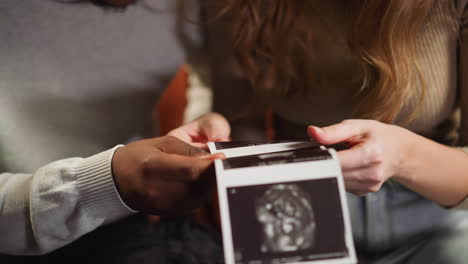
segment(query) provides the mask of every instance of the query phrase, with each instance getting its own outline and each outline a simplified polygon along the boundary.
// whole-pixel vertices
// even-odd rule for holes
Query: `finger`
[[[350,149],[340,151],[336,152],[341,166],[343,170],[351,170],[361,168],[369,167],[373,165],[378,164],[382,162],[382,152],[378,146],[371,141],[361,144],[356,145]]]
[[[208,151],[209,149],[207,144],[206,143],[202,143],[194,142],[193,143],[189,143],[193,146],[197,148],[201,149],[205,151]]]
[[[192,139],[188,132],[184,127],[180,127],[180,128],[175,129],[171,131],[166,135],[168,136],[172,136],[177,138],[184,142],[189,143],[193,140]]]
[[[159,195],[158,199],[155,199],[155,202],[160,202],[162,204],[169,205],[175,201],[179,200],[185,197],[189,196],[190,190],[190,186],[189,182],[183,182],[164,179],[162,176],[163,179],[158,179],[156,184],[160,186],[155,186],[155,189],[159,189]]]
[[[309,136],[317,141],[322,144],[329,145],[356,140],[356,138],[362,138],[367,132],[360,121],[355,120],[353,121],[347,121],[337,124],[326,127],[321,128],[314,126],[309,126],[308,129]]]
[[[161,138],[156,142],[155,141],[155,146],[161,151],[165,153],[171,154],[175,154],[187,156],[197,156],[206,155],[210,154],[206,151],[200,148],[198,148],[177,138],[173,136],[168,136]]]
[[[162,180],[164,181],[159,181],[159,187],[158,196],[152,199],[148,200],[149,204],[149,208],[152,208],[150,212],[153,214],[162,215],[166,215],[173,210],[179,210],[180,208],[181,201],[187,200],[190,196],[190,189],[189,184],[180,182],[170,181],[166,181]]]
[[[216,153],[209,156],[200,157],[200,158],[205,159],[214,160],[218,159],[223,160],[227,158],[225,154],[220,152],[218,153]]]
[[[343,171],[355,169],[364,167],[365,165],[363,161],[362,160],[362,154],[363,156],[360,146],[356,146],[350,149],[339,151],[337,152],[337,156]]]
[[[231,129],[229,124],[227,120],[222,116],[218,114],[210,114],[199,124],[199,128],[203,135],[210,141],[228,141],[230,136]]]
[[[359,196],[363,196],[367,194],[367,192],[363,191],[362,190],[362,183],[355,182],[351,181],[345,181],[345,187],[346,191],[355,195]]]
[[[376,165],[367,167],[348,170],[344,170],[343,172],[343,176],[345,180],[350,181],[366,184],[378,184],[383,183],[384,179],[385,180],[383,171],[381,167],[382,166],[380,166]]]
[[[205,151],[206,153],[209,149],[207,143],[201,143],[209,141],[205,139],[195,138],[188,135],[189,134],[180,135],[178,134],[183,134],[183,132],[177,133],[168,134],[168,136],[172,136],[176,137],[184,142],[185,142],[196,148],[203,150],[205,152],[199,152],[195,153],[196,155],[201,154],[206,154]]]
[[[345,181],[345,187],[346,191],[359,196],[364,196],[370,193],[377,192],[380,188],[381,185],[377,184],[368,184],[359,182],[351,181]]]
[[[371,173],[371,169],[369,168],[357,168],[359,169],[343,170],[343,176],[346,182],[347,181],[354,182],[362,184],[367,183],[366,176],[369,173]]]
[[[213,163],[213,160],[195,157],[184,156],[175,154],[171,154],[161,153],[161,155],[157,155],[154,161],[147,165],[147,167],[150,171],[152,173],[160,175],[164,179],[175,181],[188,182],[197,180],[203,172],[207,170]]]

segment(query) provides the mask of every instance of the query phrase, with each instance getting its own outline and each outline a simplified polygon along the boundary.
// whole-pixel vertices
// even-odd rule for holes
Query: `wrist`
[[[395,130],[395,134],[399,139],[399,148],[397,155],[399,156],[398,160],[393,177],[396,180],[404,180],[410,177],[411,173],[412,162],[415,156],[414,152],[416,148],[417,143],[419,139],[416,134],[404,128],[398,126],[394,126]]]
[[[123,202],[116,189],[112,174],[112,158],[115,153],[122,145],[118,146],[90,157],[83,159],[72,169],[73,173],[76,177],[77,188],[80,195],[80,205],[83,211],[91,218],[102,219],[104,223],[114,222],[135,212],[129,208]]]
[[[114,182],[114,186],[120,200],[121,200],[122,204],[126,206],[129,210],[133,212],[138,212],[133,208],[135,208],[131,201],[128,197],[128,192],[126,188],[131,185],[130,183],[125,181],[125,177],[123,175],[128,169],[121,165],[126,163],[123,160],[123,154],[126,150],[125,151],[125,146],[121,146],[116,149],[112,158],[111,166],[112,170],[112,177]]]

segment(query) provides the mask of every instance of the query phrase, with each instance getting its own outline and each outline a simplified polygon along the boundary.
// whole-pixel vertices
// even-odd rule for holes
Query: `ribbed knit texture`
[[[122,200],[117,190],[113,180],[111,163],[114,152],[123,145],[119,145],[110,150],[98,154],[82,160],[71,172],[77,176],[77,187],[80,193],[81,198],[78,204],[85,209],[89,214],[115,221],[116,219],[129,215],[130,212],[134,213],[138,212],[128,207]]]

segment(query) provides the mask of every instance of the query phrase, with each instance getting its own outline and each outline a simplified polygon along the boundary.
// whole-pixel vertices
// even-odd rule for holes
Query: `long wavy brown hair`
[[[417,62],[417,40],[436,5],[447,1],[435,0],[351,0],[342,2],[342,7],[347,9],[352,15],[352,25],[347,36],[349,48],[362,66],[362,85],[359,96],[360,101],[355,110],[354,117],[374,119],[389,123],[394,121],[407,100],[411,98],[419,102],[406,121],[410,121],[414,116],[424,97],[425,82]],[[291,96],[307,90],[303,76],[310,73],[305,72],[306,54],[313,52],[308,44],[314,32],[308,29],[306,9],[307,0],[213,0],[218,6],[220,11],[232,18],[229,28],[233,38],[235,56],[247,78],[255,88],[272,93],[278,93],[285,96]]]
[[[342,7],[348,9],[352,16],[352,25],[347,37],[350,50],[359,61],[362,67],[362,85],[359,96],[360,101],[355,110],[354,117],[374,119],[389,123],[394,121],[407,100],[412,99],[419,102],[406,121],[410,121],[416,113],[424,98],[426,84],[418,64],[417,40],[436,5],[447,6],[448,0],[350,0],[342,2]],[[232,39],[235,56],[244,74],[254,88],[265,93],[291,96],[308,91],[303,77],[312,73],[306,72],[307,54],[313,52],[309,45],[313,35],[308,26],[306,7],[308,0],[200,0],[201,3],[214,5],[218,10],[216,18],[229,17],[228,33]],[[129,5],[137,0],[95,0],[118,6]],[[450,8],[441,8],[448,13],[446,17],[453,17],[449,22],[455,24],[455,19]],[[210,21],[216,23],[216,19]]]

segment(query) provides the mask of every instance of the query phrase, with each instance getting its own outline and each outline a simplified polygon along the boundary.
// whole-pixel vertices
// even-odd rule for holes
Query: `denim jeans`
[[[350,210],[353,234],[357,252],[361,263],[377,263],[381,264],[394,263],[438,263],[455,264],[468,263],[468,254],[466,247],[468,240],[468,211],[447,210],[424,198],[396,184],[385,184],[379,192],[370,194],[364,197],[357,197],[348,193],[348,203]]]
[[[349,199],[356,247],[360,262],[364,264],[371,263],[383,264],[398,263],[424,263],[457,264],[468,263],[468,223],[465,212],[451,212],[425,202],[405,200],[398,209],[388,210],[388,203],[381,204],[379,198],[362,197],[358,198],[354,196]],[[214,229],[196,224],[189,219],[181,218],[164,219],[155,224],[149,224],[144,216],[136,215],[110,225],[100,228],[71,244],[48,255],[36,257],[22,257],[0,256],[0,264],[31,263],[61,263],[104,263],[127,264],[133,263],[144,264],[213,264],[224,263],[220,234]],[[446,214],[446,217],[436,217],[437,213]],[[427,212],[425,207],[433,208]],[[356,201],[359,209],[354,208]],[[367,202],[372,205],[366,207]],[[380,196],[379,192],[374,195]]]
[[[0,256],[0,264],[35,263],[62,264],[67,263],[86,264],[90,263],[135,264],[212,264],[224,263],[222,250],[221,235],[214,229],[194,223],[190,218],[177,218],[163,219],[154,224],[149,224],[145,216],[139,214],[125,219],[121,221],[98,229],[81,238],[73,243],[45,256],[24,257]]]

